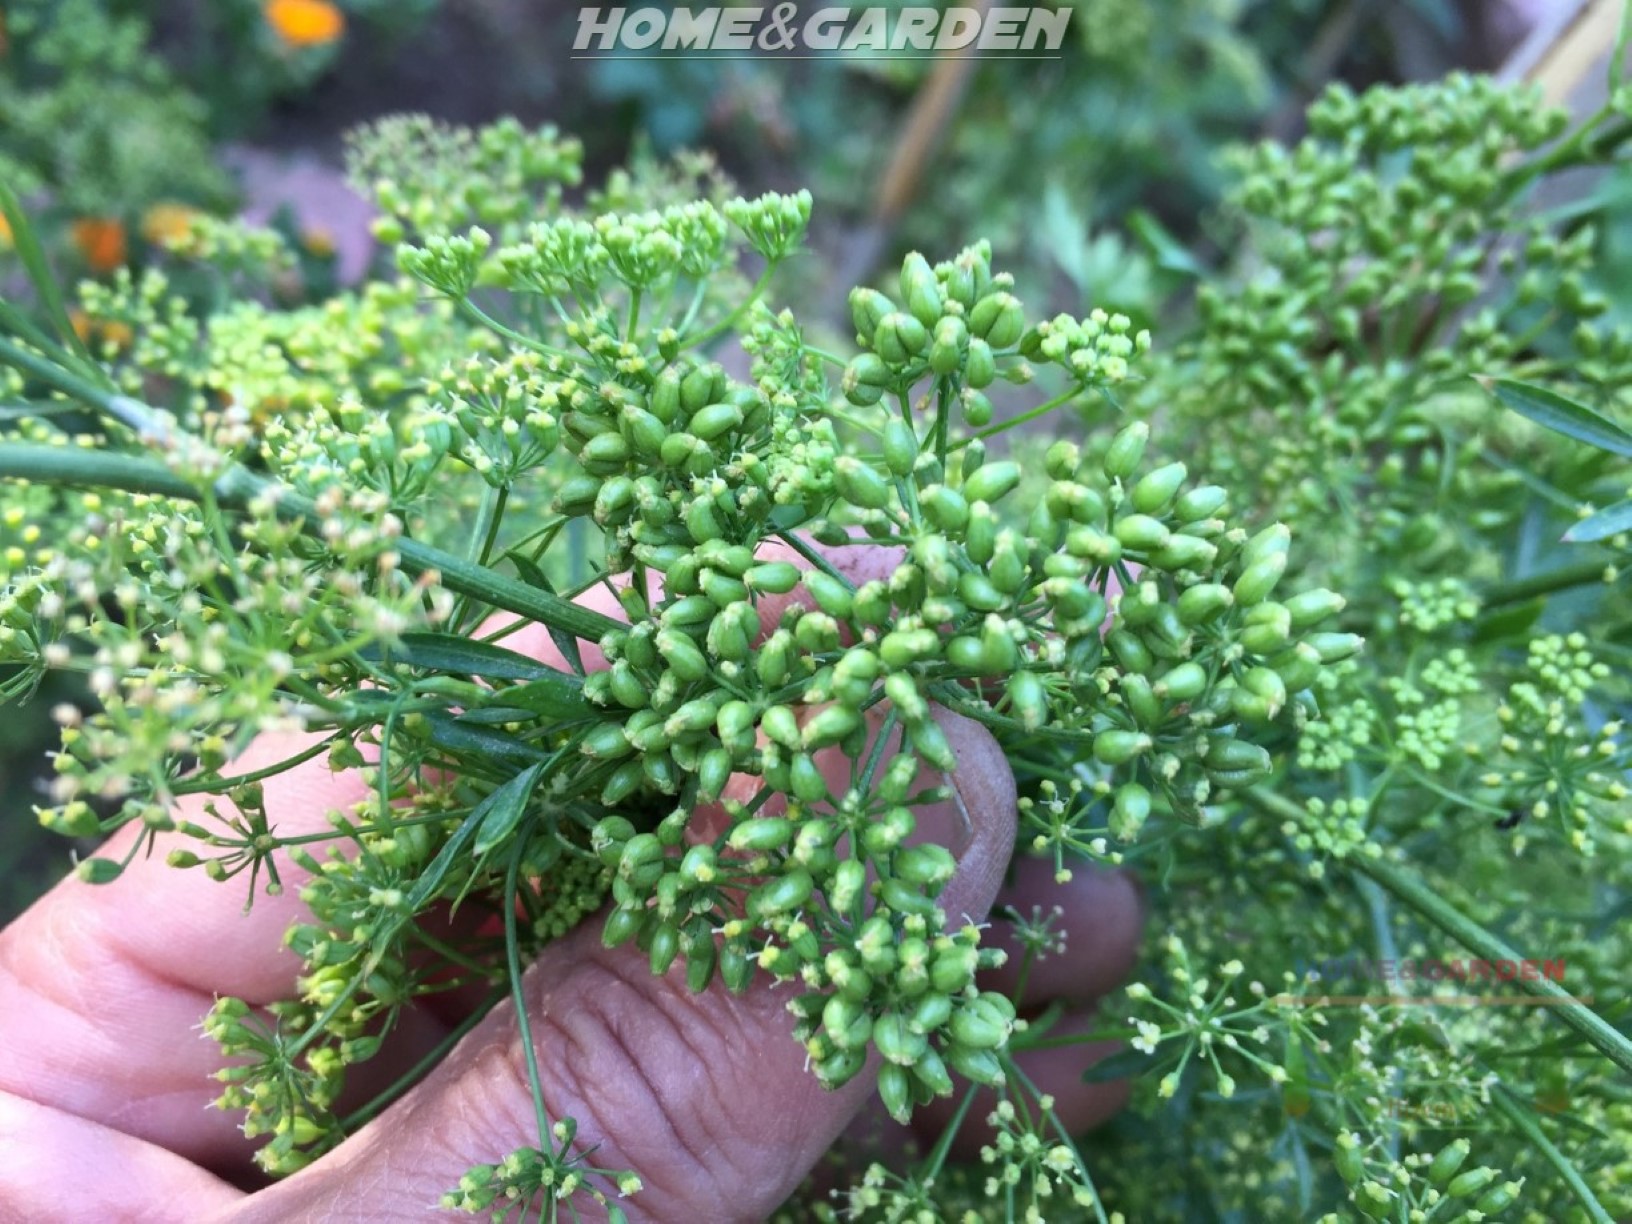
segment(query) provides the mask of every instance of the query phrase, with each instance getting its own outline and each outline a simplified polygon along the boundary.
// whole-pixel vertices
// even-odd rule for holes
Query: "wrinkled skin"
[[[0,936],[0,1219],[416,1221],[437,1215],[436,1202],[468,1168],[538,1142],[525,1064],[510,1003],[495,1008],[423,1082],[332,1153],[278,1185],[260,1186],[235,1118],[211,1108],[220,1054],[197,1026],[217,995],[263,1004],[293,994],[300,962],[280,944],[285,927],[300,917],[299,872],[288,866],[283,896],[258,898],[246,915],[241,890],[165,866],[160,852],[135,864],[111,887],[64,881]],[[872,1069],[836,1093],[823,1091],[806,1069],[784,1006],[789,990],[760,981],[739,997],[716,984],[700,996],[687,991],[682,968],[655,979],[635,948],[604,949],[595,920],[548,947],[526,974],[526,997],[550,1117],[573,1116],[597,1166],[637,1170],[646,1188],[622,1204],[633,1220],[758,1220],[776,1208],[847,1129],[864,1154],[908,1147],[913,1137],[871,1107]],[[1088,1030],[1092,1005],[1131,966],[1140,925],[1140,899],[1127,877],[1085,872],[1057,887],[1049,864],[1025,861],[1003,888],[1014,837],[1013,778],[992,736],[972,721],[939,713],[960,763],[953,780],[960,801],[919,812],[920,828],[959,850],[959,872],[939,899],[948,913],[982,921],[994,905],[1062,907],[1069,953],[1041,961],[1027,979],[1023,1015],[1060,1000],[1069,1008],[1057,1032]],[[362,800],[367,788],[357,774],[333,775],[319,757],[266,784],[267,812],[282,836],[325,828],[324,812]],[[1020,1059],[1031,1079],[1057,1095],[1059,1115],[1073,1130],[1091,1126],[1121,1106],[1123,1086],[1081,1084],[1079,1072],[1105,1049],[1088,1046],[1033,1051]],[[378,1057],[353,1071],[360,1095],[383,1088],[459,1023],[458,1012],[434,1000],[409,1009]],[[263,736],[240,759],[244,769],[277,762],[307,741]],[[840,562],[863,579],[890,559],[852,548]],[[522,631],[508,644],[559,663],[543,632]],[[940,1101],[913,1122],[932,1141],[951,1104]],[[979,1145],[980,1127],[968,1126],[959,1148],[966,1155]],[[1012,990],[1017,963],[984,984]],[[116,857],[129,842],[129,829],[106,847]],[[193,796],[183,814],[200,820],[202,803]]]

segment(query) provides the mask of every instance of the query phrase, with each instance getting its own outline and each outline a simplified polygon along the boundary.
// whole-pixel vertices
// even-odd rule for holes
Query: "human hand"
[[[513,1012],[507,1003],[492,1010],[422,1083],[312,1167],[269,1189],[244,1190],[252,1168],[232,1117],[209,1108],[220,1054],[193,1033],[217,995],[263,1004],[294,994],[299,965],[280,937],[301,914],[297,869],[287,868],[291,887],[242,911],[238,894],[197,874],[173,871],[157,855],[136,863],[110,888],[65,881],[0,936],[0,1151],[0,1215],[19,1218],[395,1220],[425,1218],[467,1168],[537,1141],[533,1104]],[[638,1170],[646,1188],[623,1206],[636,1219],[760,1219],[780,1203],[855,1119],[873,1091],[869,1073],[836,1092],[824,1092],[808,1072],[784,1005],[788,993],[761,979],[739,997],[717,985],[693,995],[680,969],[658,979],[635,948],[605,949],[594,921],[547,947],[525,977],[529,1014],[549,1115],[576,1118],[580,1147],[595,1147],[595,1165]],[[920,829],[960,852],[958,873],[938,900],[947,911],[980,921],[997,896],[1015,832],[1013,779],[991,735],[967,719],[938,715],[957,755],[956,800],[919,812]],[[1018,908],[1063,903],[1062,925],[1078,933],[1070,955],[1044,961],[1030,976],[1020,1004],[1032,1012],[1055,998],[1072,1005],[1060,1026],[1086,1025],[1085,1009],[1129,961],[1138,923],[1135,894],[1118,876],[1084,876],[1056,901],[1024,862],[1008,896]],[[327,829],[326,812],[363,800],[369,789],[359,774],[335,774],[317,757],[267,784],[267,812],[283,837]],[[365,1100],[415,1064],[464,1018],[433,998],[406,1008],[381,1054],[355,1072]],[[1056,1090],[1061,1118],[1074,1128],[1096,1121],[1120,1101],[1115,1087],[1081,1085],[1077,1073],[1096,1051],[1072,1046],[1021,1055],[1033,1079]],[[245,770],[284,759],[303,745],[289,738],[262,737],[240,759]],[[546,635],[522,633],[510,644],[552,661]],[[1016,990],[1017,957],[991,982],[992,988]],[[945,1111],[924,1110],[915,1126],[944,1125]],[[201,820],[202,800],[189,799],[182,816]],[[117,856],[135,834],[129,829],[107,848]]]

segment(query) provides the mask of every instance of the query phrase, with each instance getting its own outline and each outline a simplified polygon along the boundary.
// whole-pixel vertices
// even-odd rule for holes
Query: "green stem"
[[[1055,411],[1082,393],[1084,388],[1075,387],[1026,412],[978,431],[971,436],[950,444],[947,448],[948,453],[959,450],[976,440],[982,440],[1021,426]]]
[[[496,989],[480,1002],[473,1011],[410,1068],[379,1093],[367,1104],[342,1119],[340,1125],[345,1134],[352,1134],[416,1084],[466,1035],[478,1024],[507,992],[507,988],[501,987]]]
[[[438,549],[403,538],[395,544],[404,570],[415,575],[436,571],[443,586],[457,593],[487,602],[495,608],[529,618],[593,642],[622,625],[614,619]],[[198,501],[202,493],[159,462],[143,457],[64,446],[0,443],[0,477],[67,485],[105,488]],[[259,493],[274,488],[241,468],[232,470],[217,486],[216,495],[223,506],[240,509]],[[276,505],[281,516],[314,525],[318,520],[310,500],[281,489]],[[4,359],[4,341],[0,341],[0,359]]]
[[[1491,1092],[1492,1104],[1551,1164],[1595,1224],[1614,1224],[1614,1220],[1601,1204],[1574,1165],[1546,1136],[1535,1117],[1511,1091],[1501,1084],[1495,1084]]]
[[[1576,587],[1603,582],[1606,571],[1612,567],[1610,562],[1603,560],[1578,563],[1487,588],[1480,597],[1483,605],[1486,609],[1502,607]]]
[[[1344,865],[1375,882],[1400,902],[1486,960],[1519,962],[1525,959],[1507,943],[1471,919],[1444,898],[1440,892],[1403,867],[1363,853],[1342,859]],[[1524,991],[1549,1001],[1548,1009],[1625,1072],[1632,1074],[1632,1040],[1549,978],[1521,979],[1516,983]],[[1245,793],[1247,798],[1262,809],[1283,818],[1302,820],[1305,814],[1298,804],[1257,786]]]
[[[694,348],[707,343],[732,328],[762,296],[780,265],[780,261],[770,260],[742,303],[716,323],[695,335],[684,337],[679,344],[682,349]]]
[[[527,838],[518,838],[508,865],[504,890],[505,929],[507,964],[518,1032],[523,1051],[538,1131],[540,1150],[547,1153],[554,1150],[550,1124],[545,1110],[543,1087],[527,1009],[517,929],[518,886],[520,866],[527,847]]]

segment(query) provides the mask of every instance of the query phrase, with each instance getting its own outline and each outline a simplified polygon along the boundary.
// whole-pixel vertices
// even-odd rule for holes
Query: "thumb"
[[[758,979],[739,997],[716,982],[701,994],[688,990],[682,968],[654,978],[644,955],[630,946],[606,950],[592,921],[548,947],[524,978],[531,1033],[550,1121],[571,1117],[578,1123],[575,1148],[593,1168],[635,1171],[645,1188],[621,1205],[632,1220],[761,1220],[786,1199],[874,1090],[872,1067],[839,1090],[825,1091],[808,1068],[785,1005],[794,989]],[[539,1143],[526,1060],[513,1010],[507,1003],[485,1019],[429,1078],[333,1153],[280,1185],[246,1199],[232,1218],[244,1220],[341,1219],[364,1221],[422,1219],[470,1167]],[[976,723],[945,711],[936,712],[958,758],[951,800],[919,811],[919,829],[960,853],[957,873],[937,899],[955,928],[960,918],[982,919],[995,897],[1010,858],[1016,826],[1013,776],[994,738]],[[605,1214],[580,1194],[574,1203],[588,1220]]]

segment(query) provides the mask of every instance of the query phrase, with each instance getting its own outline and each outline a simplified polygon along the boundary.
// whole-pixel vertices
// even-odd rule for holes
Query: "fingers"
[[[302,874],[286,861],[281,864],[286,886],[282,897],[256,896],[252,910],[244,912],[248,881],[223,884],[164,864],[167,849],[189,843],[178,835],[163,835],[155,855],[135,861],[115,883],[99,886],[66,879],[0,935],[0,1091],[97,1122],[208,1163],[244,1152],[244,1142],[231,1117],[207,1107],[219,1089],[209,1077],[222,1065],[219,1050],[199,1033],[199,1023],[219,993],[261,1003],[292,994],[300,961],[282,946],[283,931],[305,911],[297,896]],[[354,802],[366,793],[357,775],[332,775],[322,757],[297,766],[266,791],[267,814],[282,837],[325,828],[325,812]],[[237,764],[247,771],[286,759],[311,741],[307,737],[269,736],[255,742]],[[113,838],[102,853],[121,857],[139,831],[129,828]],[[212,826],[199,798],[180,804],[182,817]]]
[[[173,1153],[97,1123],[0,1091],[0,1200],[0,1216],[8,1220],[82,1219],[87,1220],[154,1221],[204,1217],[230,1208],[242,1198],[237,1190]]]
[[[740,998],[715,985],[700,995],[686,990],[681,969],[656,979],[634,949],[605,950],[590,923],[549,947],[525,977],[528,1010],[550,1118],[575,1117],[581,1147],[594,1146],[594,1165],[636,1170],[647,1188],[623,1205],[635,1220],[761,1220],[783,1200],[843,1129],[873,1088],[868,1075],[833,1093],[821,1089],[807,1067],[784,1006],[793,989],[759,980]],[[334,1154],[247,1205],[234,1219],[343,1218],[412,1218],[429,1210],[469,1167],[538,1142],[518,1029],[511,1008],[503,1007],[485,1020],[422,1085]],[[943,725],[960,757],[958,802],[919,816],[925,825],[968,818],[972,833],[941,901],[948,914],[980,918],[992,903],[1013,846],[1015,794],[1008,766],[991,735],[967,720],[943,713]]]

